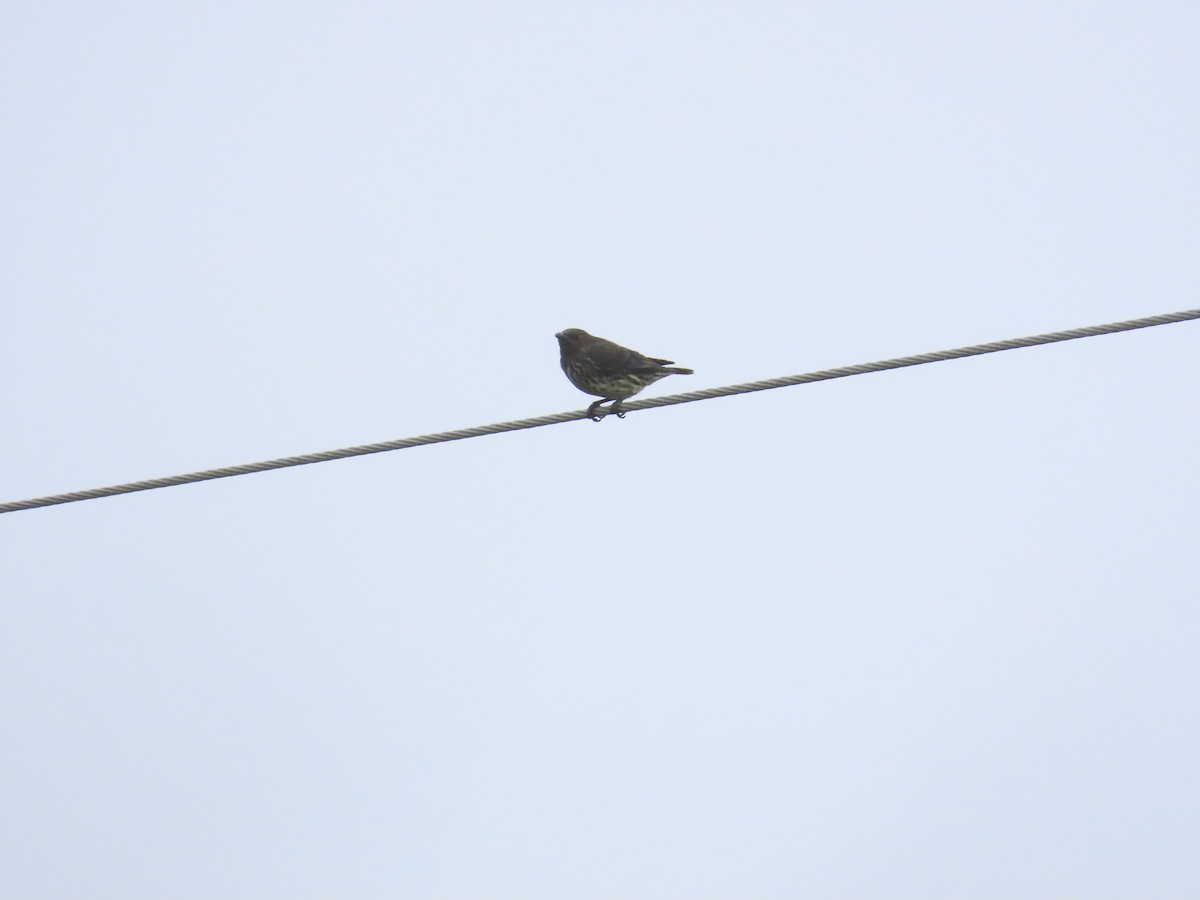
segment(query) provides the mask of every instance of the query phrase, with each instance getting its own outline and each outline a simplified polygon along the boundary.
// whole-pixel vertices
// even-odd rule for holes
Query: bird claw
[[[601,405],[609,401],[603,399],[592,404],[587,411],[588,416],[595,422],[599,422],[608,415],[615,412],[619,418],[624,418],[624,412],[620,410],[619,402],[614,402],[613,406],[605,410]]]
[[[591,414],[590,417],[594,422],[599,422],[609,414],[614,414],[620,419],[625,419],[626,413],[618,408],[611,408],[607,410],[601,409],[596,412]]]

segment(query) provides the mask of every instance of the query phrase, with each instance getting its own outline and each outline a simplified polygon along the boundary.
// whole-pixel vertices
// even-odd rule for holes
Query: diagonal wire
[[[1200,319],[1200,308],[1101,325],[1091,326],[886,360],[624,403],[623,410],[629,412],[809,383],[979,355]],[[588,418],[587,411],[580,410],[377,443],[240,465],[0,504],[0,513],[5,513],[259,472],[539,427]]]

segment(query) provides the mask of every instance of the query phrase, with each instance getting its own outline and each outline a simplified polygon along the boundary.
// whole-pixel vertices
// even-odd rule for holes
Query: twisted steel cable
[[[858,375],[1015,349],[1200,319],[1200,308],[1101,325],[1098,325],[842,367],[624,403],[623,411],[630,412]],[[589,418],[585,409],[542,416],[259,462],[207,470],[0,504],[0,513],[5,513],[248,474],[283,468],[551,425]]]

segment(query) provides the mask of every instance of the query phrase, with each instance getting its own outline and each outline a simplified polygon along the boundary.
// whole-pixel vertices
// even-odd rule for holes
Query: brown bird
[[[556,334],[560,349],[560,360],[563,371],[574,386],[583,392],[602,398],[589,406],[588,415],[598,422],[604,417],[598,410],[602,403],[613,401],[613,406],[609,409],[622,419],[621,402],[638,393],[646,387],[671,374],[692,375],[693,369],[673,367],[670,360],[648,357],[610,341],[593,336],[580,329],[570,328]]]

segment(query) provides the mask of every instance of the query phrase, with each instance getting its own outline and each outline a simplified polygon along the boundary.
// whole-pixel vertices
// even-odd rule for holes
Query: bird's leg
[[[608,414],[614,413],[621,419],[625,418],[625,413],[621,407],[622,400],[612,400],[612,406],[605,410],[599,409],[603,404],[609,402],[609,398],[603,398],[594,402],[588,407],[587,414],[594,422],[600,422]]]

